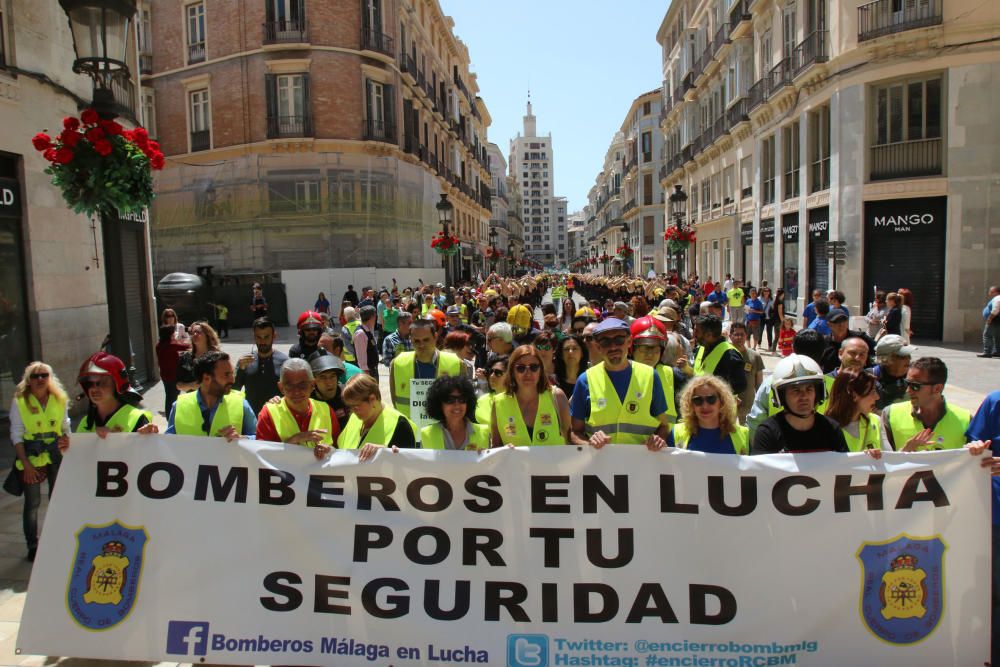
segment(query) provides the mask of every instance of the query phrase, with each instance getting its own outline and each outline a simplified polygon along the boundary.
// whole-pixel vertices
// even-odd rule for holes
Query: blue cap
[[[620,331],[627,334],[631,331],[629,325],[621,319],[613,318],[607,318],[597,325],[593,332],[595,336],[607,332],[616,332]]]

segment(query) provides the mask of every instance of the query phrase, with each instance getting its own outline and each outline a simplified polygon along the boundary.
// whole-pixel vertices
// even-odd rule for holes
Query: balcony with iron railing
[[[942,0],[876,0],[858,7],[858,42],[864,41],[899,32],[942,24],[943,19]]]
[[[706,50],[696,59],[688,75],[691,79],[693,85],[703,73],[705,68],[706,63],[710,58],[709,51]]]
[[[716,32],[711,45],[713,56],[717,55],[724,45],[730,42],[729,36],[730,32],[730,28],[729,23],[721,23]]]
[[[403,52],[400,54],[399,67],[401,73],[410,76],[408,77],[415,82],[417,69],[413,57],[407,53]]]
[[[211,146],[211,135],[210,130],[205,130],[201,131],[192,131],[190,134],[190,148],[191,152],[195,152],[209,150]]]
[[[114,102],[114,106],[116,113],[138,122],[137,107],[137,101],[135,85],[131,78],[116,77],[112,79],[110,86]]]
[[[627,214],[637,207],[637,202],[635,198],[632,198],[623,206],[622,211],[622,216]]]
[[[762,78],[756,82],[749,88],[746,100],[746,112],[748,113],[753,110],[758,106],[763,103],[764,99],[765,83],[766,79]]]
[[[730,130],[740,123],[750,121],[747,112],[747,97],[740,96],[731,104],[726,112],[727,124],[727,129]]]
[[[883,180],[933,176],[940,176],[943,172],[942,149],[941,137],[904,141],[871,146],[870,158],[871,170],[871,180]]]
[[[205,42],[203,41],[193,44],[189,44],[187,48],[187,62],[189,65],[199,63],[205,61],[206,55]]]
[[[790,64],[790,58],[784,58],[775,65],[769,72],[766,78],[765,91],[765,96],[768,100],[785,86],[792,84],[792,74]]]
[[[736,0],[729,14],[730,19],[729,23],[730,35],[731,36],[738,31],[742,32],[751,28],[752,16],[748,9],[749,0]]]
[[[814,64],[827,62],[829,58],[828,47],[828,31],[820,30],[813,32],[793,50],[791,66],[793,75],[797,76]]]
[[[386,34],[364,27],[363,26],[361,36],[361,42],[362,50],[377,52],[386,55],[392,56],[394,53],[393,38]]]
[[[263,44],[273,44],[304,43],[308,42],[306,31],[306,21],[303,19],[282,19],[263,23]]]
[[[378,141],[388,143],[396,143],[395,129],[393,123],[389,121],[372,119],[364,119],[364,140],[373,141]]]
[[[307,137],[312,136],[312,125],[311,116],[305,114],[301,115],[279,115],[267,117],[267,134],[268,138],[284,138]]]

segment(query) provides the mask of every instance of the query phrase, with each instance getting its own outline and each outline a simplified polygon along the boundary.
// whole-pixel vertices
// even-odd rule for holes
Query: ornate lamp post
[[[593,260],[589,263],[596,268],[597,250],[595,245],[590,245],[590,252],[589,257]]]
[[[631,248],[629,240],[630,229],[628,223],[622,223],[620,227],[622,234],[622,247],[626,249],[626,250]],[[630,258],[627,251],[622,259],[622,271],[623,275],[628,275],[630,272]]]
[[[117,116],[113,87],[114,82],[129,80],[130,74],[126,59],[128,50],[130,27],[137,10],[135,0],[58,0],[68,17],[73,38],[75,56],[73,72],[90,76],[94,83],[92,108],[103,118],[111,120]],[[122,222],[115,216],[101,214],[101,221],[109,320],[109,351],[122,360],[133,374],[135,369],[131,367],[132,349],[129,334],[121,228]],[[136,346],[145,345],[150,332],[144,327],[144,340],[136,341]]]
[[[507,247],[507,261],[508,271],[509,275],[513,276],[516,272],[516,258],[514,255],[514,246],[513,241],[509,241]]]
[[[497,262],[499,261],[498,252],[499,249],[496,246],[496,242],[498,234],[496,228],[491,226],[488,233],[490,254],[489,259],[491,272],[496,270]]]
[[[449,236],[454,206],[448,199],[447,193],[440,194],[440,201],[435,205],[439,215],[439,221],[442,226],[445,237]],[[445,284],[450,287],[452,285],[451,272],[451,255],[445,253],[442,258],[445,272]]]
[[[609,257],[607,253],[608,247],[608,241],[606,237],[601,240],[602,250],[602,254],[604,274],[606,276],[609,272],[608,265],[609,261]]]
[[[684,192],[682,184],[677,184],[674,191],[669,198],[670,202],[671,216],[679,233],[683,234],[687,232],[687,224],[686,206],[688,195]],[[677,260],[678,281],[684,281],[684,249],[679,249],[677,253]]]

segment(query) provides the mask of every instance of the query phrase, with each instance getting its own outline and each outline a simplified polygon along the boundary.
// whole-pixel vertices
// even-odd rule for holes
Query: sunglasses
[[[450,395],[443,399],[443,403],[448,405],[452,405],[464,403],[465,401],[464,397],[460,395]]]
[[[523,374],[527,372],[535,373],[539,371],[541,367],[540,364],[519,364],[514,366],[514,370],[519,374]]]
[[[48,379],[50,377],[49,373],[33,373],[28,376],[32,380]]]
[[[618,347],[623,346],[628,339],[628,336],[616,336],[614,337],[606,337],[597,339],[598,345],[603,348]]]
[[[907,381],[906,383],[907,389],[916,392],[925,386],[929,385],[931,383],[927,383],[915,382]]]
[[[699,407],[706,403],[709,405],[715,405],[719,401],[719,397],[715,394],[707,396],[693,396],[691,400],[692,404]]]
[[[537,344],[536,343],[535,348],[540,351],[550,351],[553,349],[551,344],[547,344],[543,343],[541,344]]]
[[[103,380],[99,379],[95,379],[93,380],[84,380],[80,383],[85,392],[91,388],[100,387],[104,384]]]
[[[496,377],[500,377],[504,375],[505,371],[506,370],[500,369],[492,369],[488,372],[490,376]]]

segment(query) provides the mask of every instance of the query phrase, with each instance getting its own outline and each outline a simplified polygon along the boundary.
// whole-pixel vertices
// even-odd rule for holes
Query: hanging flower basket
[[[677,226],[667,228],[663,238],[667,241],[667,249],[669,253],[676,254],[685,251],[689,245],[696,242],[695,230],[680,230]]]
[[[432,240],[430,245],[438,254],[450,256],[457,254],[460,250],[460,239],[452,235],[445,235],[443,231],[435,235]]]
[[[54,139],[44,131],[32,137],[32,144],[50,164],[44,172],[52,177],[52,183],[60,189],[66,202],[74,211],[89,215],[139,212],[150,205],[154,197],[151,171],[163,169],[164,157],[157,142],[150,139],[145,129],[127,130],[114,120],[101,119],[93,109],[87,109],[78,117],[64,117],[62,131]]]
[[[617,255],[623,260],[627,260],[631,258],[634,253],[634,251],[631,247],[626,245],[621,245],[616,250]]]

